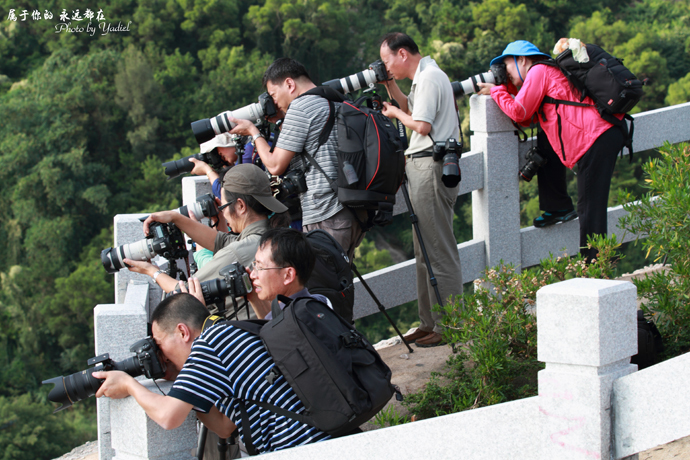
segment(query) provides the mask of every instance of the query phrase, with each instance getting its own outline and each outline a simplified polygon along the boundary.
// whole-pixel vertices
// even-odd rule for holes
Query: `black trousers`
[[[577,163],[577,179],[578,193],[577,210],[580,226],[580,252],[589,261],[596,256],[597,252],[586,248],[588,235],[607,234],[607,210],[610,185],[618,153],[622,150],[627,136],[619,127],[613,126],[599,137]],[[567,192],[566,169],[551,146],[545,134],[540,130],[537,137],[537,145],[540,151],[547,159],[547,163],[537,171],[540,210],[550,212],[562,210],[573,209],[572,201]]]

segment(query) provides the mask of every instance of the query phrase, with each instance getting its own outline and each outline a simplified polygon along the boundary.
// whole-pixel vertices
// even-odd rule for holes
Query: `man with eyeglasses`
[[[248,269],[253,286],[253,291],[247,296],[259,319],[272,319],[271,308],[271,303],[279,294],[294,299],[302,297],[312,297],[332,307],[331,303],[325,296],[317,294],[311,294],[305,286],[313,270],[315,262],[315,254],[304,233],[288,228],[276,228],[268,230],[262,235],[256,252],[255,259]],[[281,309],[285,306],[280,303]]]
[[[268,177],[261,169],[252,164],[240,164],[230,169],[224,177],[221,198],[218,215],[219,219],[218,228],[228,228],[230,232],[218,231],[182,215],[177,211],[156,212],[150,215],[144,223],[144,233],[148,232],[149,224],[154,221],[165,223],[172,222],[195,241],[204,247],[213,248],[214,258],[194,275],[201,281],[219,278],[219,271],[227,265],[238,262],[246,267],[253,261],[262,234],[272,227],[286,226],[290,223],[286,207],[273,197]],[[164,273],[156,266],[149,262],[126,259],[124,261],[132,271],[148,275],[166,292],[170,292],[178,288],[178,281]]]

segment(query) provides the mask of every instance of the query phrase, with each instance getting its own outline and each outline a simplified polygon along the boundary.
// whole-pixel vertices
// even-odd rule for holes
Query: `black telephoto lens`
[[[142,375],[143,371],[136,356],[120,362],[111,362],[107,354],[93,359],[103,359],[106,365],[101,365],[75,373],[65,377],[60,376],[41,382],[44,384],[54,384],[53,389],[49,392],[48,399],[62,405],[54,411],[57,412],[62,410],[77,402],[92,396],[96,394],[103,381],[94,377],[92,372],[107,370],[120,370],[125,372],[134,377]]]
[[[164,168],[164,172],[168,177],[170,179],[178,176],[182,174],[189,173],[194,169],[195,164],[188,159],[193,158],[199,160],[203,160],[199,154],[195,154],[181,159],[168,162],[161,164]]]

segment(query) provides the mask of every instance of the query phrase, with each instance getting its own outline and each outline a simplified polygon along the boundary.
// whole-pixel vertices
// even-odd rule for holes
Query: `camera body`
[[[162,223],[153,221],[149,226],[149,233],[146,238],[130,244],[125,244],[115,248],[112,247],[104,249],[101,253],[101,261],[106,271],[111,274],[115,273],[126,266],[123,259],[128,258],[133,260],[148,261],[159,255],[169,260],[179,259],[187,257],[188,252],[182,232],[172,223]]]
[[[519,176],[527,182],[530,182],[540,167],[544,166],[547,162],[547,159],[540,154],[539,150],[536,146],[532,146],[529,150],[526,155],[527,163],[519,171]]]
[[[143,375],[150,379],[156,380],[165,377],[166,367],[159,354],[160,350],[152,337],[147,337],[134,343],[130,348],[130,352],[134,352],[135,356],[119,362],[113,361],[107,353],[87,360],[87,364],[94,367],[72,374],[66,377],[59,376],[42,382],[44,384],[54,384],[53,389],[49,392],[48,399],[61,405],[55,412],[62,410],[81,400],[96,394],[103,381],[95,378],[92,374],[98,371],[121,370],[133,377]]]
[[[198,197],[194,203],[178,208],[178,212],[188,218],[190,210],[198,220],[203,217],[210,218],[218,215],[218,208],[214,196],[208,193]]]
[[[226,111],[212,118],[198,120],[191,123],[192,130],[198,143],[201,144],[211,140],[216,136],[229,131],[235,127],[235,124],[231,122],[229,118],[244,119],[249,120],[258,125],[264,123],[266,118],[275,116],[277,112],[274,102],[270,95],[266,91],[258,97],[258,102],[250,104],[246,106],[233,111]]]
[[[459,159],[462,154],[462,144],[452,137],[444,141],[439,141],[434,143],[433,150],[433,157],[434,161],[440,161],[443,163],[442,176],[442,181],[446,187],[453,188],[461,181],[461,171],[459,165]]]
[[[336,79],[328,81],[322,83],[322,85],[331,87],[337,91],[346,94],[368,87],[373,88],[377,82],[388,80],[388,74],[384,64],[381,60],[377,60],[369,65],[369,68],[365,70],[341,79]]]
[[[282,202],[291,197],[307,191],[305,172],[302,168],[289,170],[282,178],[278,178],[273,181],[272,186],[277,189],[276,198]]]
[[[244,266],[240,262],[236,262],[227,266],[220,270],[219,274],[221,278],[205,281],[200,283],[206,306],[224,304],[226,297],[230,296],[234,298],[246,296],[252,289],[252,285],[251,280]],[[166,295],[166,297],[182,292],[179,290],[175,290]]]
[[[461,82],[456,81],[451,83],[455,97],[457,98],[463,95],[479,92],[480,89],[477,83],[492,83],[496,85],[500,85],[507,82],[507,72],[505,64],[501,62],[491,65],[489,72],[482,73],[471,77]]]

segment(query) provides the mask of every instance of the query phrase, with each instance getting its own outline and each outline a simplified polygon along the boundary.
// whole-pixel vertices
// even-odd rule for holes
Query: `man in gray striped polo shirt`
[[[330,111],[328,101],[318,95],[301,95],[315,86],[303,65],[293,59],[279,58],[270,65],[264,74],[263,81],[277,108],[285,115],[280,134],[273,152],[266,140],[261,137],[258,128],[249,120],[230,119],[237,125],[230,133],[252,136],[257,151],[265,167],[271,174],[280,175],[291,169],[302,168],[309,165],[300,153],[306,152],[313,157],[331,180],[336,180],[338,175],[337,146],[337,129],[332,129],[327,141],[319,147],[319,137],[328,119]],[[355,249],[361,242],[364,235],[358,222],[352,211],[343,207],[323,173],[311,166],[306,173],[307,192],[300,194],[303,228],[305,232],[320,228],[331,234],[341,245],[352,261]]]

